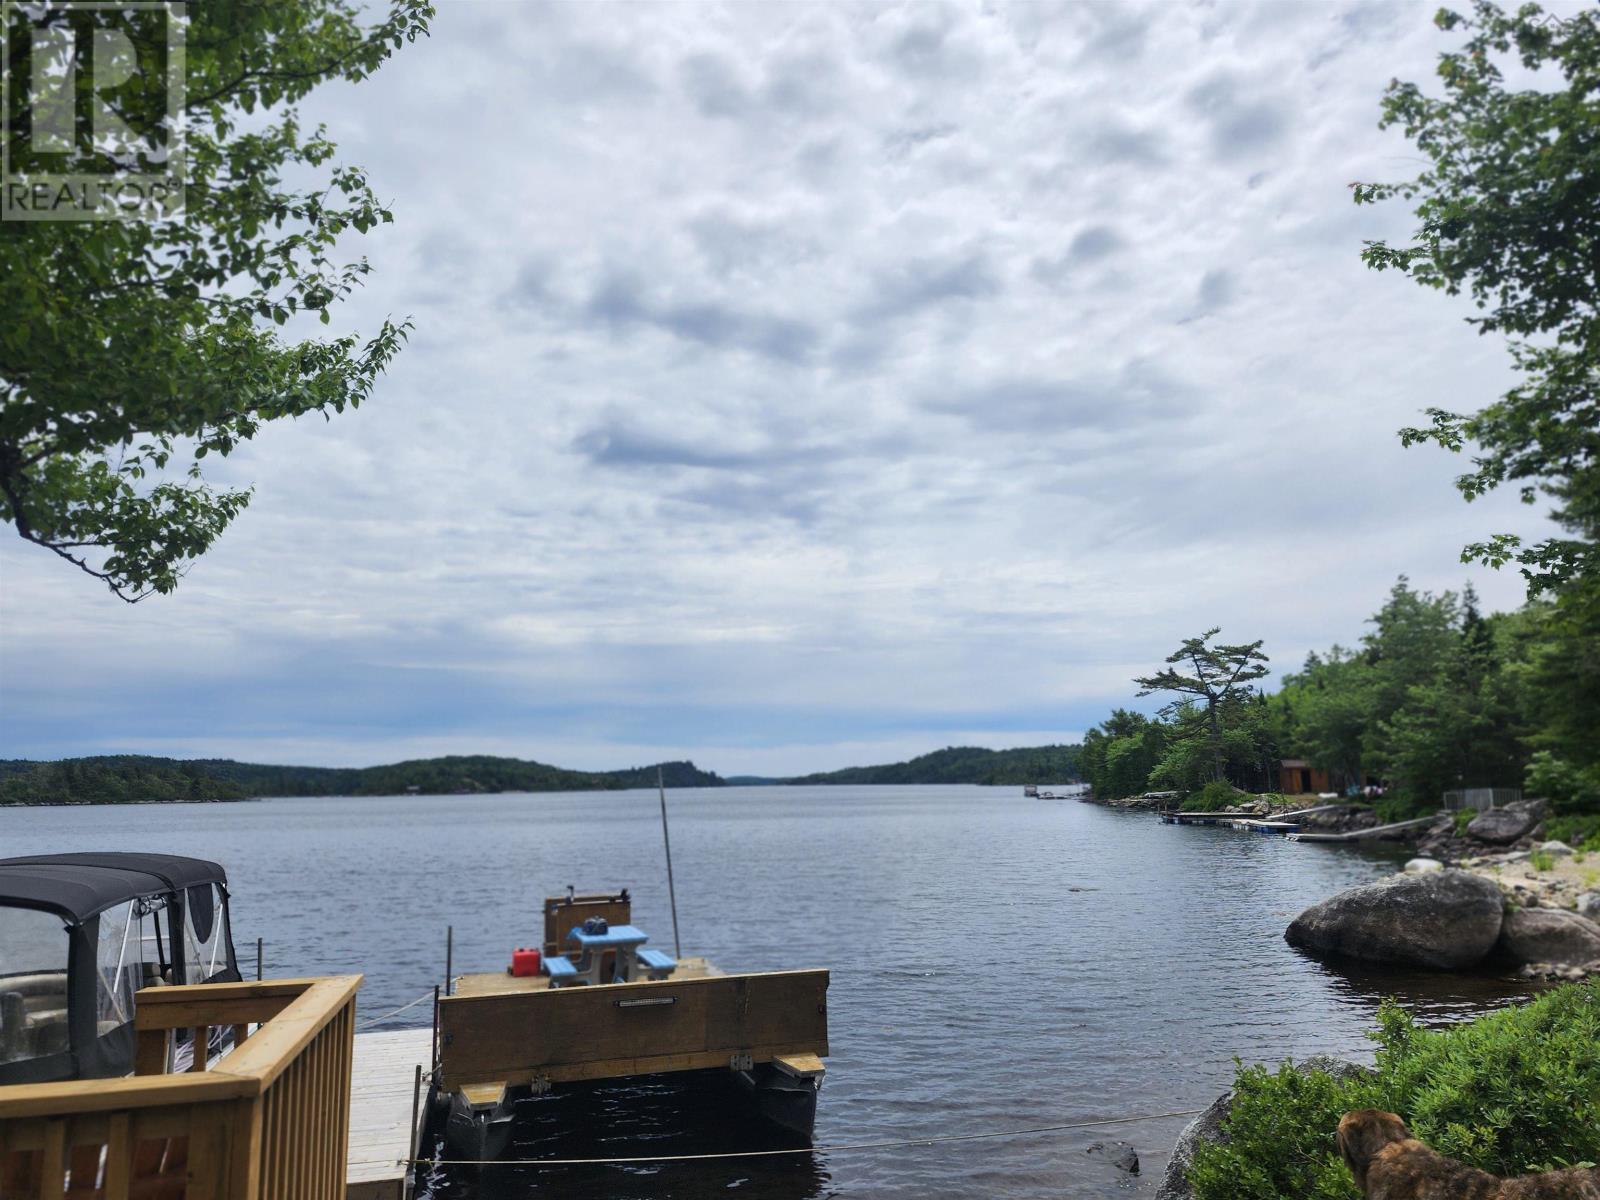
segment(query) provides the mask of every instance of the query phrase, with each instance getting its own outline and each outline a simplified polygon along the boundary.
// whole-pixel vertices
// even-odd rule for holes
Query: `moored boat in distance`
[[[1064,800],[1081,798],[1088,790],[1088,785],[1080,783],[1075,784],[1059,785],[1063,790],[1059,792],[1051,790],[1042,790],[1036,785],[1024,785],[1024,797],[1046,800]]]
[[[727,974],[703,957],[675,957],[648,946],[649,936],[631,923],[631,897],[625,888],[617,893],[579,894],[545,898],[541,947],[517,951],[507,971],[458,975],[439,1004],[439,1052],[431,1086],[431,1104],[451,1157],[480,1160],[500,1158],[511,1134],[512,1108],[517,1099],[596,1081],[693,1071],[728,1079],[752,1101],[760,1114],[789,1133],[810,1141],[827,1052],[826,969]]]

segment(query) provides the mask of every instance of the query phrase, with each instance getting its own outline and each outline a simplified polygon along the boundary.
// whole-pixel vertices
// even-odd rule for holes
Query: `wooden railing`
[[[137,1075],[125,1078],[0,1087],[0,1200],[339,1200],[344,1195],[355,999],[361,976],[151,988],[137,994]],[[208,1062],[201,1052],[185,1074],[166,1073],[173,1030],[193,1030],[192,1046],[204,1048],[211,1027],[233,1026],[236,1046]]]

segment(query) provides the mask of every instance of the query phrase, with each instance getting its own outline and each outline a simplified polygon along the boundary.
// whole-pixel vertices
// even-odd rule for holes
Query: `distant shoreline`
[[[474,792],[409,792],[268,794],[240,797],[193,799],[0,801],[0,811],[11,809],[205,805],[248,803],[272,800],[361,800],[474,797],[614,794],[631,791],[654,793],[654,785],[632,787],[478,791]],[[967,782],[906,782],[854,783],[776,780],[769,783],[728,785],[681,790],[721,791],[728,787],[775,792],[787,788],[818,788],[841,789],[852,787],[987,788],[1015,790],[1020,798],[1021,790],[1011,783]]]
[[[247,763],[226,759],[177,759],[139,755],[115,755],[49,760],[0,760],[0,807],[71,806],[86,804],[220,802],[270,797],[457,795],[611,791],[655,788],[659,782],[672,789],[694,788],[799,786],[900,785],[1058,786],[1076,779],[1080,747],[1074,743],[1001,750],[953,746],[901,762],[788,777],[736,776],[728,780],[685,759],[609,771],[580,771],[510,757],[452,755],[366,767],[317,767]]]

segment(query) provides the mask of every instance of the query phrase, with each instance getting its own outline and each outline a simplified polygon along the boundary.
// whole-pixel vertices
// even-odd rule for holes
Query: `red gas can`
[[[516,948],[513,953],[510,973],[516,977],[536,976],[540,973],[542,964],[541,950],[534,948]]]

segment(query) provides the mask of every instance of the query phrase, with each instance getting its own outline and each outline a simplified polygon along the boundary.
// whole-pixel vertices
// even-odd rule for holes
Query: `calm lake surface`
[[[690,790],[669,792],[683,949],[733,971],[829,966],[830,1057],[815,1130],[818,1145],[1005,1129],[1203,1107],[1230,1083],[1234,1057],[1261,1062],[1321,1053],[1371,1060],[1365,1033],[1382,996],[1396,994],[1434,1021],[1455,1020],[1526,994],[1514,981],[1454,976],[1347,975],[1302,958],[1282,941],[1283,927],[1305,905],[1395,869],[1393,855],[1305,845],[1230,830],[1165,826],[1150,814],[1023,798],[1018,787],[836,787]],[[544,894],[631,887],[636,923],[670,951],[672,935],[655,793],[292,799],[216,805],[0,809],[0,856],[95,849],[163,850],[221,860],[231,877],[235,942],[248,975],[256,936],[265,938],[268,975],[364,972],[360,1015],[384,1014],[427,991],[443,976],[446,925],[454,925],[457,970],[503,970],[515,945],[538,943]],[[651,1167],[496,1168],[432,1180],[434,1197],[762,1197],[1094,1197],[1152,1192],[1185,1117],[1014,1139]],[[514,1152],[524,1158],[693,1153],[781,1144],[699,1090],[668,1081],[523,1104]],[[1132,1142],[1144,1167],[1131,1181],[1084,1152],[1102,1138]],[[428,1025],[426,1003],[393,1023]]]

